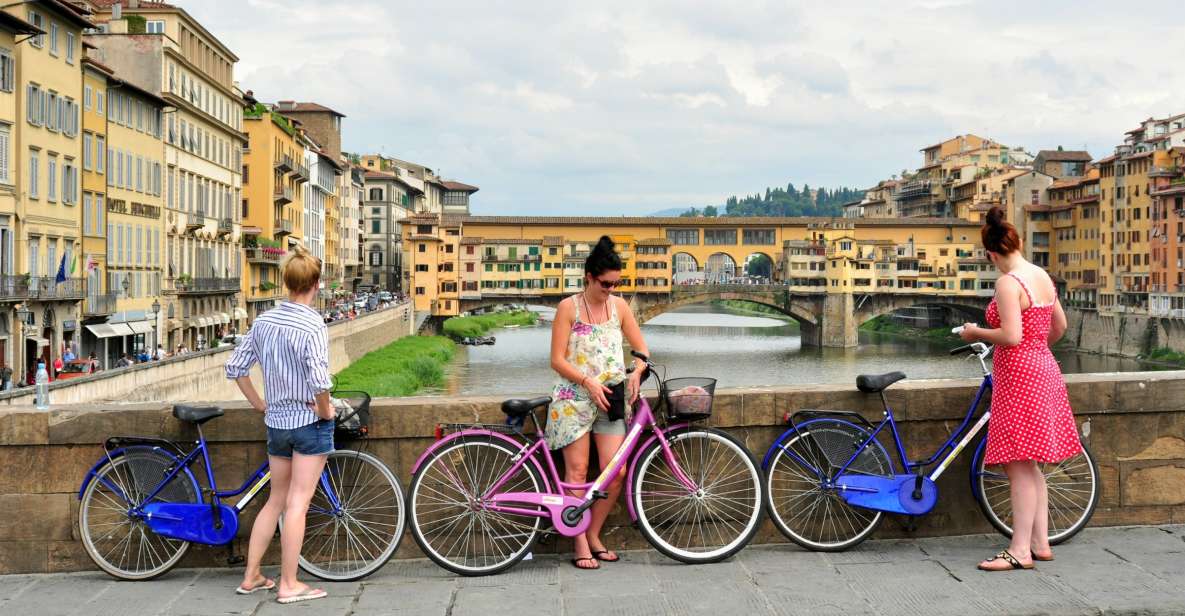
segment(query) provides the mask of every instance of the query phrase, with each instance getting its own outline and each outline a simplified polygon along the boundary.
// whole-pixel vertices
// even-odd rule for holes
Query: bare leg
[[[599,500],[592,506],[590,525],[585,536],[591,551],[599,552],[607,550],[600,536],[605,522],[612,510],[618,499],[623,485],[620,473],[604,490],[609,494],[606,499]],[[624,435],[594,434],[593,438],[598,452],[601,472],[605,469],[625,440]],[[618,556],[613,552],[603,555],[609,561],[615,560]]]
[[[1031,563],[1031,548],[1037,505],[1037,498],[1033,467],[1035,463],[1031,461],[1017,461],[1005,465],[1005,470],[1010,482],[1011,503],[1013,512],[1013,535],[1008,551],[1022,564],[1027,565]],[[981,567],[991,570],[1012,569],[1011,565],[1003,560],[996,559],[982,562]]]
[[[255,518],[250,536],[244,577],[240,587],[247,591],[267,582],[261,571],[261,562],[271,542],[277,527],[278,520],[285,507],[291,476],[291,459],[269,455],[269,469],[271,474],[268,499]]]
[[[587,473],[589,462],[589,445],[590,439],[588,432],[562,449],[565,469],[565,483],[583,483],[587,481]],[[595,561],[591,561],[591,551],[585,534],[573,538],[575,558],[579,561],[578,567],[582,568],[593,569],[597,568]],[[584,495],[584,490],[569,490],[568,494],[579,497]]]
[[[281,576],[277,595],[282,598],[301,593],[309,587],[296,579],[300,550],[303,543],[307,510],[327,459],[326,455],[310,456],[294,453],[292,463],[292,475],[284,513],[284,521],[281,537]]]
[[[1044,474],[1038,464],[1032,466],[1036,493],[1036,510],[1031,545],[1033,554],[1042,558],[1052,558],[1052,552],[1049,542],[1049,523],[1048,490]]]

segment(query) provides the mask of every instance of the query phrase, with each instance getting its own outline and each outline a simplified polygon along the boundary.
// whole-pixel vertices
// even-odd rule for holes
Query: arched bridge
[[[808,291],[784,285],[751,285],[700,284],[674,286],[670,292],[648,293],[640,292],[628,297],[639,322],[645,322],[661,314],[683,306],[706,303],[715,300],[741,300],[769,306],[795,319],[801,325],[803,345],[834,347],[857,346],[859,325],[873,318],[904,308],[923,306],[940,306],[966,314],[970,321],[981,321],[990,297],[935,289],[896,289],[879,292],[832,293],[822,288]],[[515,295],[464,300],[461,307],[464,312],[504,303],[525,303],[554,306],[567,295]]]

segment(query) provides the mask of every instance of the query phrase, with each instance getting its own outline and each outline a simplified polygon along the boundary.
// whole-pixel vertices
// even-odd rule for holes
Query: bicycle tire
[[[821,467],[825,463],[833,474],[856,453],[856,449],[868,438],[868,432],[848,422],[825,418],[805,422],[787,438],[784,434],[774,446],[776,450],[765,473],[767,506],[771,520],[782,534],[798,545],[811,551],[834,552],[843,551],[861,543],[875,532],[883,520],[883,512],[853,507],[834,491],[821,488],[822,478],[816,478],[792,457],[785,453],[789,450]],[[892,465],[887,453],[879,441],[873,441],[849,468],[849,472],[887,475],[892,473]],[[851,529],[853,533],[841,537],[837,534],[845,528]],[[835,512],[833,520],[816,518]],[[831,537],[823,536],[828,528],[833,532]],[[809,504],[797,505],[809,499]]]
[[[79,533],[88,557],[103,571],[118,579],[139,581],[153,579],[167,572],[177,564],[189,549],[190,543],[157,535],[142,521],[128,515],[128,506],[142,504],[142,500],[178,462],[172,457],[149,448],[135,448],[115,456],[98,468],[94,477],[83,492],[79,508]],[[182,470],[158,494],[153,502],[199,503],[200,489],[192,475]],[[111,491],[105,482],[110,482],[125,494],[138,496],[126,499]],[[151,567],[129,568],[131,557],[138,563],[153,563]],[[125,557],[117,563],[110,559],[117,551]],[[109,529],[101,535],[97,536],[101,529]]]
[[[306,518],[306,529],[299,560],[299,567],[310,574],[327,581],[354,581],[369,575],[386,564],[396,551],[401,541],[406,520],[403,489],[391,470],[374,456],[364,452],[342,449],[330,453],[327,458],[325,472],[331,487],[340,504],[341,512],[335,514],[323,486],[319,481]]]
[[[1093,455],[1084,442],[1082,453],[1056,464],[1040,464],[1049,490],[1050,525],[1049,530],[1050,545],[1055,545],[1065,542],[1082,530],[1089,522],[1098,503],[1100,492],[1100,483],[1098,467]],[[986,438],[980,442],[971,466],[972,491],[983,514],[988,522],[1000,533],[1011,540],[1012,528],[1008,521],[1011,516],[1010,492],[1007,477],[1000,473],[985,470]]]
[[[693,427],[667,433],[668,444],[677,457],[679,466],[702,489],[694,494],[677,495],[676,500],[682,500],[695,508],[695,520],[687,519],[689,508],[684,508],[679,515],[660,516],[677,509],[670,501],[658,502],[669,494],[658,488],[668,486],[677,490],[686,490],[667,466],[661,443],[656,439],[638,454],[630,480],[631,492],[639,530],[654,548],[670,558],[689,564],[713,563],[729,558],[745,547],[753,538],[761,522],[764,500],[762,496],[763,484],[759,468],[752,455],[738,439],[723,431],[712,428]],[[723,545],[708,545],[711,533],[706,528],[714,529]],[[687,533],[686,545],[677,545],[671,540],[680,538],[685,529]],[[708,454],[705,440],[723,448]],[[696,542],[696,530],[691,524],[704,519],[698,531],[700,541]],[[735,475],[720,475],[728,471],[727,463],[734,465]],[[732,461],[719,456],[716,452],[731,454]],[[690,450],[692,440],[700,440],[699,445]]]
[[[431,454],[413,477],[408,492],[409,520],[413,538],[425,554],[439,566],[456,574],[467,576],[491,575],[505,571],[523,559],[538,539],[544,518],[529,516],[518,516],[485,510],[475,504],[470,493],[482,493],[512,467],[513,459],[522,451],[498,439],[475,436],[457,439]],[[546,483],[536,467],[529,461],[499,489],[503,492],[531,492],[544,493]],[[490,538],[490,532],[506,533],[512,531],[501,540],[518,535],[525,537],[496,560],[491,561],[484,553],[486,549],[498,549],[498,538]],[[465,536],[480,540],[480,535],[490,539],[473,548],[471,557],[467,556],[469,548],[461,555],[481,564],[471,564],[451,559],[452,551]],[[480,533],[467,533],[452,540],[451,548],[442,553],[450,539],[448,531],[459,526],[461,519],[468,521],[468,528],[479,525],[486,530]],[[455,473],[448,482],[436,477],[445,464],[463,467],[460,478]],[[482,466],[483,453],[489,459],[505,459],[505,465],[487,469]],[[467,482],[464,495],[450,496],[449,491],[459,493],[458,484]],[[515,505],[528,510],[530,505]],[[528,517],[530,522],[519,522]]]

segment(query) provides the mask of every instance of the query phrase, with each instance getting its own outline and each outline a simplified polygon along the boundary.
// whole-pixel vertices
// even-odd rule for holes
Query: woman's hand
[[[627,380],[627,385],[628,403],[632,405],[636,402],[640,394],[641,382],[645,368],[638,370],[634,370],[629,376]]]
[[[980,340],[980,336],[978,332],[979,328],[975,323],[965,323],[959,335],[964,342],[971,343],[976,342]]]
[[[606,395],[613,390],[605,386],[591,377],[587,377],[582,380],[582,384],[589,393],[590,398],[599,409],[608,413],[609,405]]]

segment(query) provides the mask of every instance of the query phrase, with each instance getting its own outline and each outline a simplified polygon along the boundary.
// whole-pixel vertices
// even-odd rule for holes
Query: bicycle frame
[[[535,436],[533,442],[522,443],[489,430],[477,429],[463,430],[427,449],[414,464],[412,474],[416,472],[429,455],[451,440],[473,436],[496,437],[515,444],[518,448],[514,464],[494,482],[484,494],[474,497],[492,511],[517,515],[551,519],[560,533],[566,536],[575,536],[585,532],[589,523],[589,516],[581,515],[580,521],[573,525],[563,523],[563,512],[574,508],[583,514],[596,499],[604,496],[604,489],[627,468],[633,469],[639,453],[645,450],[645,446],[638,447],[644,431],[647,427],[654,433],[643,445],[657,439],[663,450],[663,456],[681,484],[692,493],[698,488],[683,472],[646,399],[642,397],[628,427],[625,439],[603,470],[591,483],[570,483],[561,480],[554,461],[541,436]],[[546,493],[497,492],[529,462],[542,470],[538,457],[545,459],[547,473],[544,477]],[[626,496],[631,520],[638,520],[632,502],[630,488],[627,481]],[[680,429],[689,424],[677,424],[667,427],[667,432]],[[584,495],[578,498],[567,493],[584,490]],[[528,509],[517,505],[536,505],[541,509]],[[452,477],[459,489],[464,490],[460,481]]]
[[[794,427],[786,432],[775,445],[804,467],[812,469],[824,484],[830,484],[831,480],[846,473],[863,451],[874,444],[881,432],[888,426],[903,472],[915,472],[938,463],[928,476],[931,481],[936,481],[962,451],[987,424],[990,418],[990,410],[985,411],[974,425],[967,430],[985,394],[992,386],[992,376],[984,360],[992,348],[975,342],[979,346],[974,349],[983,369],[983,379],[969,408],[960,425],[936,451],[926,459],[913,461],[909,460],[892,410],[882,391],[881,396],[884,407],[884,418],[872,431],[840,469],[830,477],[825,476],[823,470],[814,468],[810,463],[782,445],[787,436],[796,431]]]

